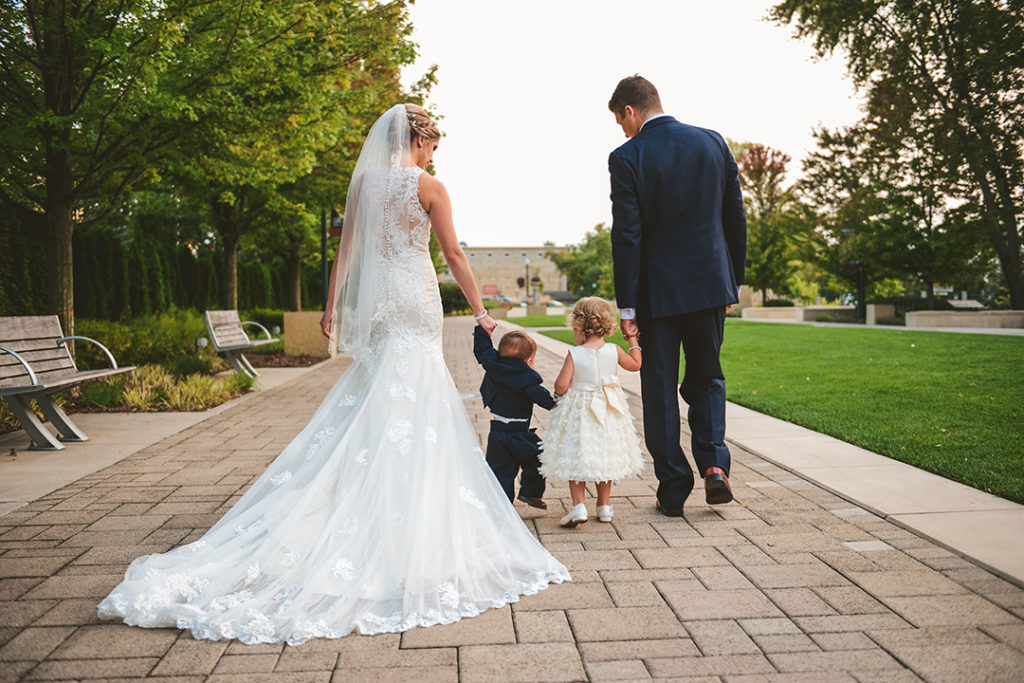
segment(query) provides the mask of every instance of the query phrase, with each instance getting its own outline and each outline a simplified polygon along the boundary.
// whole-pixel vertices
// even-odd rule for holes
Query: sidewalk
[[[649,462],[642,480],[620,483],[613,490],[616,519],[611,525],[594,521],[569,531],[557,525],[569,499],[565,484],[550,485],[547,512],[518,508],[543,543],[572,570],[574,581],[453,625],[388,635],[313,641],[297,648],[201,642],[173,629],[147,630],[96,621],[95,604],[119,581],[128,563],[140,554],[163,551],[199,537],[235,500],[302,426],[346,365],[332,361],[279,387],[260,392],[97,471],[81,477],[0,518],[0,680],[172,677],[176,680],[449,681],[701,680],[705,681],[836,680],[1019,681],[1024,675],[1024,590],[885,519],[733,443],[735,505],[708,507],[697,489],[683,519],[668,519],[654,511],[654,476]],[[471,319],[446,319],[446,357],[460,391],[475,392],[481,376],[470,352]],[[550,382],[561,363],[561,354],[544,350],[538,355],[538,368]],[[488,422],[476,399],[466,403],[482,437]],[[639,399],[629,396],[640,429]]]

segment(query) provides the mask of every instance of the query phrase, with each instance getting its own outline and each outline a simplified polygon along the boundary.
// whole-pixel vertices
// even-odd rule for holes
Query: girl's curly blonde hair
[[[586,339],[593,337],[606,338],[616,329],[616,314],[611,302],[598,297],[586,297],[577,301],[573,309],[567,316],[567,324]]]

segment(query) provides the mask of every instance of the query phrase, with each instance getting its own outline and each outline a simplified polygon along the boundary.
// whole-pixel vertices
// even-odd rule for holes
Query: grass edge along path
[[[722,356],[729,400],[757,411],[791,422],[1007,499],[1024,504],[1024,337],[903,330],[883,330],[761,323],[727,320]],[[568,330],[542,331],[545,335],[572,344],[572,333]],[[625,345],[618,332],[608,340]]]

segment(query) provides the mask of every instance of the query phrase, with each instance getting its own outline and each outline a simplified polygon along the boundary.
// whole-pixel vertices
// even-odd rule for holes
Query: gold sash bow
[[[593,388],[594,392],[590,404],[590,410],[602,425],[609,409],[628,416],[628,409],[617,376],[601,377],[601,384]]]

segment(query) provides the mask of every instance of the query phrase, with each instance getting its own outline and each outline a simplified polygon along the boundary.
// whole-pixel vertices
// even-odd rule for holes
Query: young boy
[[[490,337],[479,325],[474,331],[474,354],[486,372],[479,390],[485,407],[490,410],[492,417],[486,452],[486,460],[511,502],[514,497],[514,484],[517,473],[522,470],[518,499],[533,507],[546,509],[547,505],[542,499],[545,488],[545,480],[538,472],[540,465],[541,440],[530,426],[534,403],[550,411],[556,403],[548,391],[541,385],[542,379],[533,367],[537,346],[535,341],[524,332],[514,331],[505,334],[500,340],[497,351],[493,347]]]

